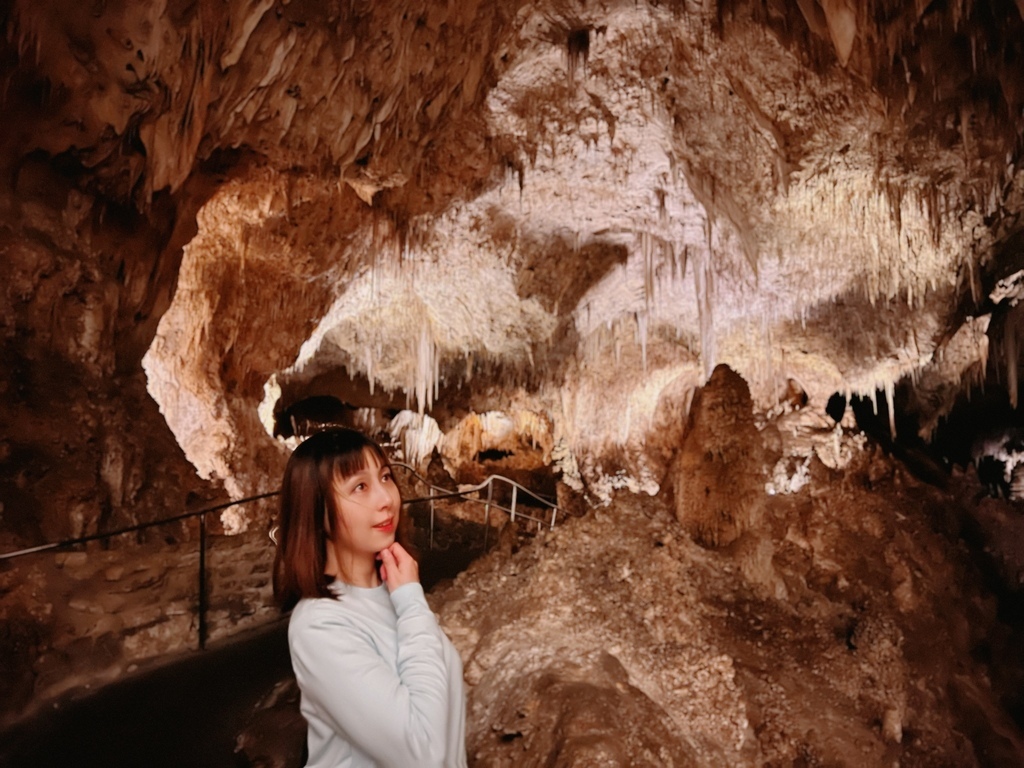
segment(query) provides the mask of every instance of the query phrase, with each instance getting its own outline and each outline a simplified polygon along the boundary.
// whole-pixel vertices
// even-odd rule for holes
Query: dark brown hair
[[[282,487],[273,578],[274,595],[283,610],[289,610],[303,597],[333,597],[328,587],[330,580],[325,573],[329,533],[325,526],[328,514],[333,522],[337,512],[332,488],[336,478],[346,478],[366,468],[368,455],[375,457],[383,467],[391,464],[380,445],[361,433],[350,429],[330,429],[313,434],[299,445],[292,454],[286,466]]]

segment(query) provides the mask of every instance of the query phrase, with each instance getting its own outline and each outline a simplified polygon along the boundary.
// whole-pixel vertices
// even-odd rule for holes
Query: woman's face
[[[350,557],[361,559],[367,556],[375,557],[377,553],[394,542],[399,519],[401,503],[400,493],[394,481],[390,467],[382,465],[376,456],[367,450],[365,468],[350,476],[335,479],[334,490],[338,514],[335,536]]]

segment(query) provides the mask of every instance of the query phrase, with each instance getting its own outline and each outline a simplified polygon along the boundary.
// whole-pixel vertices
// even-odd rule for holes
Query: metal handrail
[[[200,518],[198,593],[198,644],[200,649],[205,649],[207,638],[206,614],[207,610],[206,543],[207,536],[206,515],[232,507],[281,495],[278,490],[239,499],[153,521],[146,522],[104,533],[98,533],[1,553],[0,562],[31,554],[59,550],[137,532],[154,527],[183,521],[196,517]],[[452,491],[432,484],[411,466],[401,462],[393,462],[391,466],[404,468],[431,490],[440,492],[424,497],[403,500],[403,506],[417,502],[430,501],[430,547],[433,548],[434,530],[434,502],[441,499],[460,497],[466,501],[485,504],[485,518],[484,547],[486,551],[489,528],[489,516],[491,507],[509,513],[513,523],[517,515],[517,497],[520,490],[552,509],[550,527],[554,528],[559,510],[555,502],[524,487],[512,480],[500,475],[491,475],[479,485],[456,491]],[[493,483],[496,479],[509,484],[513,490],[511,507],[507,508],[493,501]],[[487,488],[487,501],[472,498],[467,495],[477,492]],[[548,522],[518,511],[518,517],[530,520],[542,525]]]
[[[200,649],[205,649],[207,638],[207,625],[206,621],[207,605],[206,545],[207,534],[206,514],[243,504],[268,498],[279,495],[281,491],[273,491],[257,495],[215,505],[201,509],[104,533],[99,533],[4,553],[0,553],[0,561],[11,559],[30,554],[63,549],[100,540],[108,539],[158,526],[174,523],[197,517],[199,518],[199,548],[197,626],[198,644]]]
[[[484,530],[484,548],[486,549],[489,530],[490,508],[494,508],[508,513],[513,523],[517,516],[538,523],[538,526],[548,524],[550,530],[554,528],[559,510],[556,502],[547,497],[537,494],[513,480],[502,475],[492,474],[479,484],[454,491],[435,485],[421,475],[410,465],[400,462],[392,462],[392,467],[401,467],[423,483],[432,491],[439,491],[424,497],[403,500],[403,504],[425,501],[430,501],[430,548],[433,549],[434,511],[433,505],[436,500],[459,497],[466,501],[483,504],[485,508]],[[519,490],[551,509],[550,522],[522,512],[517,512],[517,504]],[[493,501],[493,484],[495,480],[503,481],[512,487],[512,501],[510,507],[505,507]],[[476,493],[487,488],[487,499],[471,498],[468,494]]]
[[[65,548],[136,532],[149,528],[181,521],[195,517],[201,517],[208,513],[222,510],[230,507],[279,495],[281,491],[273,491],[232,501],[158,520],[146,522],[104,533],[99,533],[2,553],[0,553],[0,561],[40,552]]]
[[[188,512],[111,531],[83,536],[2,553],[0,553],[0,561],[2,561],[40,552],[63,549],[99,540],[108,539],[162,525],[178,522],[236,506],[280,495],[278,490],[239,499]],[[409,465],[401,462],[393,462],[392,466],[398,466],[408,471],[432,490],[441,492],[430,496],[403,500],[403,505],[422,501],[461,497],[468,501],[486,503],[478,499],[469,498],[465,495],[489,488],[493,480],[501,480],[552,508],[553,512],[558,513],[557,504],[550,499],[533,492],[513,480],[500,475],[491,475],[479,485],[456,491],[452,491],[432,484]],[[495,503],[490,504],[495,507],[510,514],[515,518],[514,503],[512,509],[505,508]],[[519,512],[520,516],[536,521],[537,519]],[[555,515],[550,525],[553,529],[555,522]]]

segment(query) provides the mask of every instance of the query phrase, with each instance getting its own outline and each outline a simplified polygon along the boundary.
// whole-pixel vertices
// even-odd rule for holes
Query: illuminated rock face
[[[885,398],[891,429],[905,413],[922,434],[931,434],[967,384],[984,380],[987,362],[1016,398],[1024,173],[1020,170],[1024,21],[1018,4],[873,5],[597,2],[231,2],[13,3],[4,18],[0,214],[5,411],[2,543],[8,549],[155,520],[211,501],[275,490],[288,449],[271,435],[273,415],[311,397],[334,397],[375,431],[388,430],[415,464],[437,453],[450,474],[468,482],[495,468],[548,474],[560,498],[607,504],[619,489],[654,495],[684,474],[690,401],[720,363],[742,376],[756,415],[776,412],[791,380],[807,395],[803,418],[834,428],[823,414],[832,393]],[[66,622],[85,638],[110,636],[111,676],[130,661],[187,643],[155,626],[124,654],[121,636],[146,623],[91,624],[76,614]],[[3,607],[60,603],[56,580],[38,585],[14,571],[4,577]],[[258,561],[269,507],[232,508],[213,528],[246,534]],[[237,615],[266,615],[266,584],[255,569]],[[771,487],[798,489],[811,460],[808,452],[780,478]],[[53,624],[27,646],[50,647]],[[510,433],[481,428],[486,420],[514,424]],[[190,543],[195,527],[173,533]]]
[[[984,11],[954,2],[944,10],[860,12],[832,2],[759,12],[726,3],[717,10],[683,4],[370,4],[238,2],[207,8],[136,4],[58,12],[54,4],[16,4],[8,21],[15,70],[8,100],[25,107],[5,143],[12,168],[27,154],[61,158],[78,186],[146,209],[167,197],[189,218],[188,201],[202,206],[178,271],[167,265],[164,291],[176,290],[147,356],[149,387],[191,463],[234,496],[265,487],[266,468],[280,465],[280,453],[258,430],[253,406],[271,375],[286,385],[292,399],[340,393],[339,377],[360,381],[341,399],[356,407],[384,399],[416,410],[467,407],[480,413],[510,405],[545,414],[599,499],[615,484],[655,491],[666,469],[646,448],[665,387],[698,386],[718,363],[727,363],[748,381],[756,404],[769,408],[792,377],[820,411],[832,392],[894,396],[897,381],[932,373],[955,386],[920,401],[922,424],[948,409],[962,377],[977,377],[987,356],[984,297],[1014,267],[1000,256],[1021,208],[1022,182],[1013,159],[1020,107],[1020,12],[1010,2]]]

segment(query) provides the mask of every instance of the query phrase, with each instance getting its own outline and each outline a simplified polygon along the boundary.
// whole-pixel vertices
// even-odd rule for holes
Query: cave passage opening
[[[872,396],[853,395],[848,403],[858,428],[887,450],[900,458],[922,480],[943,488],[952,472],[973,471],[989,496],[1019,502],[1024,501],[1024,412],[1014,406],[1005,386],[967,386],[957,395],[948,413],[938,420],[932,429],[923,428],[913,410],[905,407],[898,390],[894,407],[881,389]],[[843,396],[838,393],[829,401],[828,412],[832,418],[843,413],[838,404]]]

